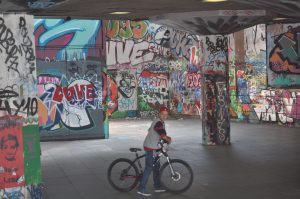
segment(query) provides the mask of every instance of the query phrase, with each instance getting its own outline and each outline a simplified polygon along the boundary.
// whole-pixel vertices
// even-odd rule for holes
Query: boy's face
[[[168,112],[167,111],[164,111],[160,112],[160,118],[163,122],[164,121],[168,118]]]

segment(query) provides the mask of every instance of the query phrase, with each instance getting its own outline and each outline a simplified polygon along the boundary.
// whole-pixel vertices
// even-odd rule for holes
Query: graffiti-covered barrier
[[[36,66],[35,43],[33,34],[34,30],[33,25],[33,16],[20,14],[0,14],[0,104],[0,199],[13,198],[38,199],[42,198],[41,184],[40,144],[39,142],[40,138],[38,128],[38,103],[36,85]]]
[[[106,44],[106,61],[108,69],[108,89],[109,87],[108,115],[112,118],[132,118],[136,117],[149,118],[157,116],[159,106],[164,105],[170,107],[172,114],[177,114],[200,115],[201,100],[201,80],[199,58],[198,44],[199,44],[197,36],[185,32],[179,31],[152,23],[148,21],[109,20],[104,22],[105,26]]]
[[[39,113],[39,127],[42,140],[73,139],[96,138],[108,138],[108,125],[107,116],[105,108],[106,91],[105,54],[103,38],[102,20],[70,20],[66,21],[62,19],[35,19],[35,35],[37,47],[37,82]]]
[[[299,56],[300,51],[299,44],[300,27],[299,24],[274,24],[269,26],[262,25],[258,25],[233,34],[229,36],[229,59],[230,89],[231,107],[230,111],[231,117],[242,121],[274,123],[289,126],[300,126],[300,78],[299,67],[300,69]]]

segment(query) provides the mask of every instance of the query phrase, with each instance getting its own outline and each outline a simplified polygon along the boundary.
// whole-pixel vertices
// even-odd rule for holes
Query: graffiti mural
[[[195,65],[191,63],[184,59],[185,60],[181,60],[181,64],[185,66],[185,68],[179,69],[171,69],[170,74],[169,82],[170,98],[170,108],[173,113],[181,114],[194,115],[201,115],[201,85],[202,77],[200,73],[200,65]]]
[[[230,56],[229,56],[230,94],[231,105],[230,112],[231,116],[239,120],[248,121],[257,121],[257,117],[255,113],[254,108],[252,101],[256,99],[256,95],[260,93],[261,90],[266,88],[266,48],[265,25],[257,25],[252,27],[230,35],[230,44],[229,44],[231,51],[229,52]]]
[[[37,54],[37,59],[42,59],[48,62],[67,60],[68,61],[73,60],[86,60],[90,56],[92,57],[99,56],[99,53],[102,53],[103,46],[102,28],[102,21],[98,20],[75,20],[53,19],[35,19],[34,23],[36,46],[38,47]],[[99,47],[101,50],[99,52]]]
[[[107,43],[106,44],[107,62],[112,78],[118,85],[118,97],[117,102],[111,101],[111,105],[112,117],[132,117],[139,116],[144,117],[149,116],[151,117],[157,115],[157,108],[164,104],[170,107],[173,113],[178,113],[194,115],[199,115],[200,108],[201,84],[201,78],[199,66],[201,59],[198,49],[198,38],[193,35],[151,23],[148,21],[130,21],[126,20],[116,21],[110,20],[104,22],[106,30]],[[135,78],[135,84],[130,85],[124,81],[120,82],[121,75],[113,70],[120,70],[131,74],[132,78]],[[127,90],[133,95],[129,98],[124,95],[123,90],[120,90],[121,83],[125,84]],[[184,90],[180,85],[176,85],[179,77],[183,77]],[[111,96],[116,96],[113,92]],[[130,80],[128,77],[126,81]]]
[[[165,74],[155,73],[148,71],[144,71],[140,74],[138,82],[139,86],[139,97],[145,102],[146,102],[154,107],[160,107],[158,106],[163,105],[167,106],[169,98],[168,93],[168,78]]]
[[[265,32],[265,25],[258,25],[230,35],[229,53],[230,65],[229,72],[230,76],[231,112],[230,110],[231,117],[240,120],[252,122],[261,122],[274,123],[289,126],[297,126],[299,122],[298,115],[299,106],[298,97],[299,89],[291,89],[297,85],[297,78],[296,73],[293,73],[293,66],[289,66],[291,59],[285,55],[296,55],[297,47],[295,41],[286,52],[284,48],[288,47],[289,39],[296,39],[294,33],[290,24],[282,25],[272,25],[267,27],[267,40]],[[276,63],[285,64],[282,68],[276,67]],[[274,88],[267,88],[267,76],[269,85]],[[289,31],[283,31],[285,28],[290,27]],[[275,87],[286,87],[286,89],[279,89]],[[266,50],[268,51],[269,58],[266,57]],[[287,53],[289,51],[292,53]],[[269,63],[267,64],[268,59]]]
[[[300,70],[300,64],[299,60],[300,54],[300,28],[299,24],[275,24],[267,27],[268,33],[267,35],[268,39],[268,57],[269,61],[268,66],[268,85],[276,87],[283,87],[300,86],[300,76],[299,78]]]
[[[110,86],[110,92],[111,96],[109,113],[112,118],[137,117],[136,109],[137,111],[137,88],[136,69],[128,69],[126,70],[109,70],[110,78],[109,82]]]
[[[86,135],[92,133],[94,128],[98,129],[98,133],[103,137],[103,125],[101,128],[101,122],[103,118],[102,111],[102,99],[103,95],[102,91],[103,87],[100,67],[101,63],[97,61],[86,61],[64,62],[45,63],[44,61],[38,61],[39,66],[38,71],[39,74],[37,79],[39,99],[39,123],[42,135],[45,133],[47,135],[52,132],[56,135],[59,133],[64,134],[67,132],[79,133],[81,131],[86,130]],[[74,72],[77,67],[81,70]]]
[[[274,90],[272,89],[270,90],[262,90],[259,96],[257,96],[255,107],[255,111],[259,120],[265,122],[270,122],[290,125],[294,124],[294,122],[300,119],[300,91],[293,91],[278,89]]]
[[[38,76],[37,80],[39,100],[39,121],[41,136],[42,139],[49,139],[61,136],[76,137],[108,137],[108,129],[104,128],[106,119],[106,105],[102,98],[106,96],[107,92],[102,89],[107,86],[106,82],[107,78],[102,81],[103,76],[102,73],[105,69],[104,59],[105,53],[104,47],[102,21],[98,20],[76,20],[54,19],[36,19],[34,24],[37,49]]]
[[[141,39],[145,37],[147,35],[148,31],[148,22],[146,21],[139,21],[119,20],[121,21],[115,20],[106,20],[105,23],[106,32],[106,36],[111,39],[117,38],[121,38],[130,39],[130,38],[135,39]]]

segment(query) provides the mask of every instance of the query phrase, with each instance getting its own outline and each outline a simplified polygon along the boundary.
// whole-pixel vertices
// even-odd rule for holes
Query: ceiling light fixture
[[[272,19],[275,21],[279,21],[288,19],[290,18],[279,17],[277,18]]]
[[[203,2],[215,3],[220,2],[226,2],[228,0],[203,0]]]
[[[124,11],[115,11],[117,12],[112,12],[108,14],[115,15],[122,15],[129,14],[132,12]]]

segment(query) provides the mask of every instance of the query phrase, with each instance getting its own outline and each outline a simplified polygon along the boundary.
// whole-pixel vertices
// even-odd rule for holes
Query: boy
[[[145,168],[142,179],[141,178],[140,184],[138,188],[138,192],[137,193],[144,196],[151,196],[151,194],[147,193],[146,190],[146,185],[149,177],[153,169],[153,176],[154,186],[155,192],[164,192],[159,181],[159,174],[160,164],[159,160],[155,165],[153,165],[155,157],[155,151],[159,148],[158,144],[160,140],[163,140],[167,142],[167,143],[171,143],[171,137],[167,136],[164,122],[168,117],[169,112],[168,108],[164,107],[161,107],[159,113],[159,118],[154,120],[148,130],[148,133],[143,144],[146,156],[145,159]]]

